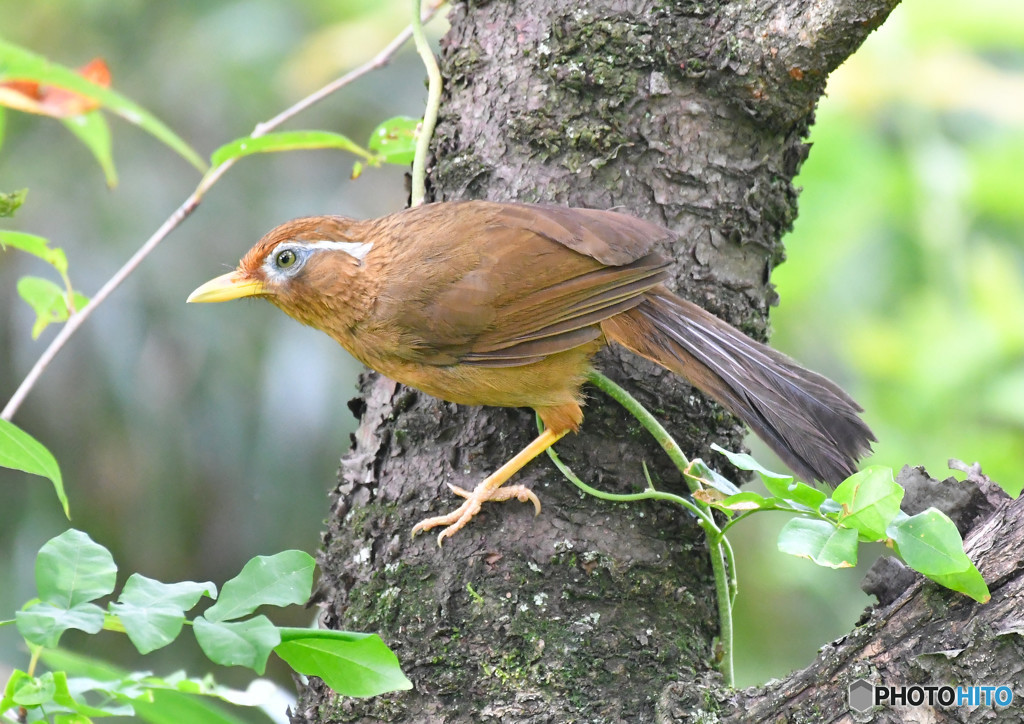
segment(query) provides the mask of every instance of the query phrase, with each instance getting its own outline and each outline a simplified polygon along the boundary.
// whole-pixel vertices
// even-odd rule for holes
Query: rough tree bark
[[[667,717],[666,693],[677,679],[704,680],[713,669],[714,598],[702,535],[687,515],[663,505],[616,506],[583,497],[542,458],[519,476],[542,496],[545,511],[535,519],[529,505],[491,505],[441,550],[430,535],[409,539],[414,522],[452,506],[445,483],[470,487],[534,436],[534,421],[529,411],[461,408],[429,398],[376,375],[365,375],[355,409],[362,419],[352,452],[345,458],[321,557],[326,626],[379,632],[396,650],[416,689],[368,701],[338,700],[315,679],[303,690],[295,721],[504,722],[646,722]],[[827,77],[886,17],[899,0],[751,0],[747,2],[640,0],[456,2],[441,53],[446,86],[430,178],[434,200],[484,198],[624,209],[677,231],[675,289],[758,338],[766,338],[768,306],[774,301],[768,273],[782,258],[781,235],[791,227],[797,208],[792,180],[807,152],[805,137]],[[592,392],[582,432],[559,443],[558,452],[582,477],[610,491],[636,488],[645,459],[659,488],[681,491],[679,476],[656,447],[616,405]],[[736,449],[743,433],[735,421],[675,377],[635,357],[606,350],[598,364],[657,414],[691,454],[705,457],[713,440]]]

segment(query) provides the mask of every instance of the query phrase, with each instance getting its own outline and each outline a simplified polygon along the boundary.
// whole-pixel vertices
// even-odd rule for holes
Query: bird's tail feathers
[[[863,409],[833,382],[802,367],[788,357],[752,339],[697,306],[663,290],[651,290],[639,306],[605,320],[601,325],[606,337],[686,378],[750,426],[796,474],[809,481],[815,479],[835,485],[856,471],[857,460],[869,451],[874,435],[858,415]]]

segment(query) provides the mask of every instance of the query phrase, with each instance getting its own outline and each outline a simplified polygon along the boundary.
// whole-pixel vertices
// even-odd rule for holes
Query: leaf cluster
[[[73,289],[68,273],[68,263],[64,250],[50,246],[49,241],[43,237],[26,233],[0,230],[0,250],[14,248],[37,257],[54,267],[63,282],[63,287],[46,278],[34,276],[25,276],[19,279],[17,286],[18,294],[35,310],[36,318],[32,331],[32,338],[36,339],[49,324],[67,321],[71,315],[81,310],[89,301],[88,297]]]
[[[301,674],[318,676],[340,694],[364,697],[411,687],[390,650],[373,634],[278,627],[256,609],[262,606],[286,606],[309,599],[315,563],[307,554],[296,550],[253,559],[219,591],[212,582],[163,583],[138,574],[129,577],[117,598],[99,605],[115,591],[117,569],[109,552],[80,531],[70,530],[46,543],[36,559],[37,596],[4,625],[15,624],[34,654],[28,668],[13,672],[0,698],[0,719],[15,709],[14,719],[84,722],[94,717],[133,714],[159,721],[181,720],[172,713],[190,708],[179,696],[197,694],[227,697],[213,682],[177,675],[161,678],[146,672],[119,672],[92,662],[77,662],[56,648],[67,629],[96,634],[104,630],[124,633],[143,656],[170,644],[188,625],[206,656],[217,665],[249,667],[261,675],[272,651]],[[96,296],[94,303],[72,287],[65,253],[40,235],[0,230],[0,250],[12,248],[37,257],[53,267],[62,284],[29,275],[18,280],[18,292],[37,314],[31,336],[37,339],[49,324],[66,322],[87,307],[78,324],[155,244],[183,218],[224,171],[241,158],[255,153],[331,148],[352,152],[360,159],[352,174],[387,163],[407,165],[412,161],[421,121],[397,116],[379,124],[363,147],[342,134],[320,131],[270,132],[288,113],[215,150],[209,165],[186,143],[141,106],[110,88],[110,73],[101,58],[75,71],[15,45],[0,40],[0,146],[3,141],[7,108],[58,119],[90,150],[112,188],[117,182],[110,132],[103,111],[112,113],[147,131],[205,174],[190,199]],[[67,517],[69,508],[59,464],[45,446],[8,420],[16,405],[13,398],[0,421],[0,465],[50,479]],[[11,218],[26,199],[27,190],[0,194],[0,218]],[[34,669],[39,660],[69,662],[66,666],[38,675]],[[191,620],[185,616],[205,598],[217,601]]]
[[[954,523],[941,511],[931,508],[915,515],[908,515],[900,509],[905,490],[894,480],[891,468],[871,466],[849,477],[836,488],[831,496],[792,477],[767,470],[748,455],[730,452],[714,445],[737,468],[758,473],[769,493],[768,497],[747,491],[723,497],[709,491],[694,493],[701,501],[725,514],[729,520],[721,529],[723,534],[735,523],[757,512],[784,511],[795,515],[781,529],[777,543],[780,551],[808,559],[822,566],[836,568],[856,566],[860,543],[880,542],[892,549],[911,568],[943,586],[965,594],[982,603],[990,600],[990,593],[979,571],[964,551],[962,538]]]
[[[371,634],[275,626],[266,615],[254,613],[262,606],[284,606],[304,603],[311,595],[315,563],[308,554],[295,550],[253,558],[219,590],[212,581],[165,583],[134,573],[128,578],[119,595],[102,607],[97,601],[113,594],[118,570],[109,551],[82,532],[71,528],[43,545],[36,559],[35,574],[38,596],[17,612],[13,622],[33,651],[33,666],[13,672],[0,699],[0,716],[14,708],[35,712],[32,719],[52,716],[55,722],[86,722],[95,717],[132,715],[137,702],[153,703],[155,690],[170,690],[187,694],[220,696],[218,687],[179,675],[162,679],[147,672],[98,677],[69,677],[68,671],[56,670],[36,675],[32,669],[42,649],[56,649],[63,634],[71,628],[95,635],[103,630],[124,633],[141,654],[148,654],[175,641],[186,625],[190,625],[199,647],[214,664],[247,667],[262,675],[272,651],[301,674],[318,676],[335,691],[346,696],[367,697],[411,687],[396,658],[379,637]],[[205,597],[217,601],[190,621],[185,615]]]
[[[384,164],[408,165],[412,160],[421,123],[419,119],[397,116],[381,122],[372,132],[364,148],[343,134],[324,131],[255,132],[220,146],[212,155],[208,166],[194,150],[153,115],[129,99],[78,72],[0,39],[0,146],[3,140],[5,107],[57,117],[85,143],[101,165],[111,186],[116,183],[116,173],[111,153],[110,132],[100,111],[107,110],[142,128],[180,154],[199,170],[207,172],[196,191],[205,191],[219,173],[239,159],[257,153],[333,148],[350,152],[360,158],[352,172],[357,177],[365,166],[378,167]],[[0,250],[16,249],[36,257],[52,266],[61,280],[61,285],[43,277],[25,276],[18,280],[17,291],[36,313],[31,336],[36,340],[50,324],[65,322],[88,306],[90,298],[74,289],[68,274],[67,254],[42,236],[0,229]],[[42,444],[4,418],[0,420],[0,465],[44,477],[52,481],[65,513],[70,514],[58,463]],[[28,190],[0,193],[0,218],[12,217],[25,201]],[[61,98],[45,107],[33,97],[45,91]]]

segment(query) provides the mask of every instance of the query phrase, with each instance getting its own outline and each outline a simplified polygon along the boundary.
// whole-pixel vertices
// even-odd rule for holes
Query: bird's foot
[[[451,484],[448,485],[452,492],[467,500],[458,509],[446,515],[428,518],[417,523],[412,530],[412,535],[443,525],[446,526],[438,536],[438,546],[442,544],[444,539],[452,536],[469,522],[480,510],[483,502],[492,501],[506,501],[514,498],[522,502],[532,502],[535,508],[535,514],[541,513],[541,504],[538,497],[529,489],[522,485],[495,487],[488,485],[488,481],[483,481],[472,492]]]

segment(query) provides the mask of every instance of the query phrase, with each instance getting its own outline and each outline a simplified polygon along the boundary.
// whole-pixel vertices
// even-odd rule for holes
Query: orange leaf
[[[85,79],[97,85],[104,87],[109,87],[111,83],[111,74],[109,69],[105,62],[102,58],[96,58],[78,69],[78,73]]]
[[[39,92],[39,83],[32,81],[9,81],[11,82],[0,84],[4,87],[31,98],[38,98]]]
[[[99,102],[73,91],[54,86],[42,85],[25,79],[0,83],[0,105],[11,107],[17,110],[60,118],[65,118],[87,113],[99,107]],[[111,79],[109,68],[101,58],[96,58],[76,71],[85,79],[103,87],[110,87]]]

